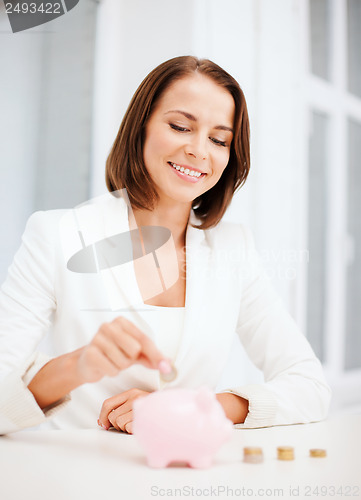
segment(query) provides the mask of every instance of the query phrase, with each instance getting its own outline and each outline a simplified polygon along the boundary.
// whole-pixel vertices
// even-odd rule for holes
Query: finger
[[[115,428],[116,430],[120,430],[117,424],[116,423],[115,415],[112,414],[115,413],[115,409],[111,411],[108,416],[109,426]]]
[[[158,349],[154,343],[149,337],[145,337],[142,341],[142,350],[140,354],[137,359],[137,362],[149,368],[159,369],[159,365],[162,361],[166,360],[166,356]]]
[[[131,422],[133,418],[133,414],[132,410],[131,410],[124,414],[118,415],[116,410],[113,412],[111,412],[110,418],[113,426],[118,430],[120,430],[126,433],[125,426]]]
[[[125,425],[125,431],[130,434],[133,434],[133,421],[126,423]]]
[[[110,412],[107,417],[110,423],[112,424],[121,422],[121,418],[125,415],[132,411],[132,402],[128,400],[123,404],[119,407],[112,410]]]
[[[107,358],[99,347],[95,345],[89,345],[83,363],[86,366],[81,368],[89,373],[90,371],[92,381],[97,381],[104,377],[105,375],[112,376],[116,375],[119,371],[117,367]],[[89,377],[90,375],[86,375]]]
[[[107,330],[105,334],[111,343],[115,343],[118,348],[123,352],[126,357],[133,361],[137,359],[141,352],[142,346],[138,339],[134,337],[133,333],[123,328],[120,331],[119,324],[110,323]]]
[[[133,401],[142,395],[145,396],[149,393],[140,389],[133,388],[105,400],[101,408],[98,421],[100,426],[109,428],[111,421],[109,420],[109,416],[116,411],[116,415],[120,415],[129,411],[133,408]]]
[[[111,422],[108,417],[110,413],[118,407],[122,405],[127,399],[126,393],[121,393],[117,395],[104,401],[99,415],[99,419],[100,425],[108,429],[111,424]]]
[[[130,321],[123,317],[119,317],[112,321],[114,322],[118,329],[120,327],[135,337],[141,345],[141,350],[136,360],[140,363],[150,368],[157,369],[160,362],[165,359],[165,357],[162,352],[158,349],[152,340],[145,334],[140,330]]]
[[[132,389],[125,391],[110,398],[104,401],[99,415],[98,424],[108,429],[111,423],[108,417],[114,411],[122,413],[126,413],[132,409],[134,401],[139,397],[147,396],[149,393],[148,391],[144,391],[140,389],[132,388]]]
[[[123,369],[127,368],[131,365],[132,361],[120,347],[116,345],[110,340],[106,337],[102,336],[96,340],[97,346],[113,365],[117,368],[118,372]]]

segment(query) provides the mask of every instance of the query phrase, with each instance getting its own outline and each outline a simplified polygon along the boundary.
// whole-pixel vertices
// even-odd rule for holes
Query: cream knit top
[[[154,332],[156,345],[161,352],[174,363],[176,358],[183,331],[185,311],[185,307],[163,307],[143,304],[138,313],[142,320],[147,323],[148,327]],[[165,384],[160,377],[160,387],[162,388]]]

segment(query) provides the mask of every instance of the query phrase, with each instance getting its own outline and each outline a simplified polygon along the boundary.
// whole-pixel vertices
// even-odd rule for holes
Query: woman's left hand
[[[132,434],[133,409],[132,409],[134,400],[140,397],[147,396],[149,392],[134,388],[127,391],[123,392],[104,401],[99,417],[98,424],[102,427],[107,430],[112,426],[118,431],[120,430]]]

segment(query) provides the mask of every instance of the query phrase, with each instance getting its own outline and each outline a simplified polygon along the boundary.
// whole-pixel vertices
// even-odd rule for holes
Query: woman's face
[[[217,183],[228,163],[232,138],[235,107],[233,98],[229,92],[209,78],[198,73],[183,78],[173,83],[160,98],[146,125],[144,147],[143,152],[145,165],[155,185],[160,198],[169,199],[183,203],[190,203]]]

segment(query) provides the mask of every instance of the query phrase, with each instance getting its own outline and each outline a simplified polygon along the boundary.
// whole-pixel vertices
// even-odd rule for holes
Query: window
[[[361,317],[361,309],[360,305],[361,295],[361,188],[361,121],[356,121],[350,118],[348,121],[348,182],[347,205],[347,231],[349,236],[350,248],[347,265],[346,314],[346,334],[345,367],[347,370],[361,367],[361,337],[360,333]]]
[[[324,362],[336,391],[340,405],[347,400],[347,387],[361,388],[361,338],[360,334],[361,314],[360,302],[361,292],[361,183],[361,70],[360,48],[361,44],[361,0],[308,0],[308,28],[309,62],[306,77],[307,96],[306,103],[310,117],[309,124],[308,159],[308,245],[310,252],[307,286],[307,319],[309,339],[316,352]],[[361,390],[349,390],[349,401],[361,403]]]
[[[309,170],[308,177],[309,181],[308,204],[308,237],[309,245],[308,286],[307,295],[308,299],[307,320],[307,329],[309,338],[312,342],[315,351],[320,360],[324,361],[325,306],[326,296],[326,278],[327,228],[328,222],[327,205],[328,188],[327,157],[329,116],[313,111],[311,116],[312,124],[309,147]]]
[[[39,101],[38,153],[35,184],[34,210],[72,207],[89,198],[89,183],[91,138],[93,71],[95,32],[95,24],[97,4],[89,0],[79,3],[73,11],[57,20],[59,25],[53,33],[45,33],[43,40],[43,51],[41,89],[41,97]]]

